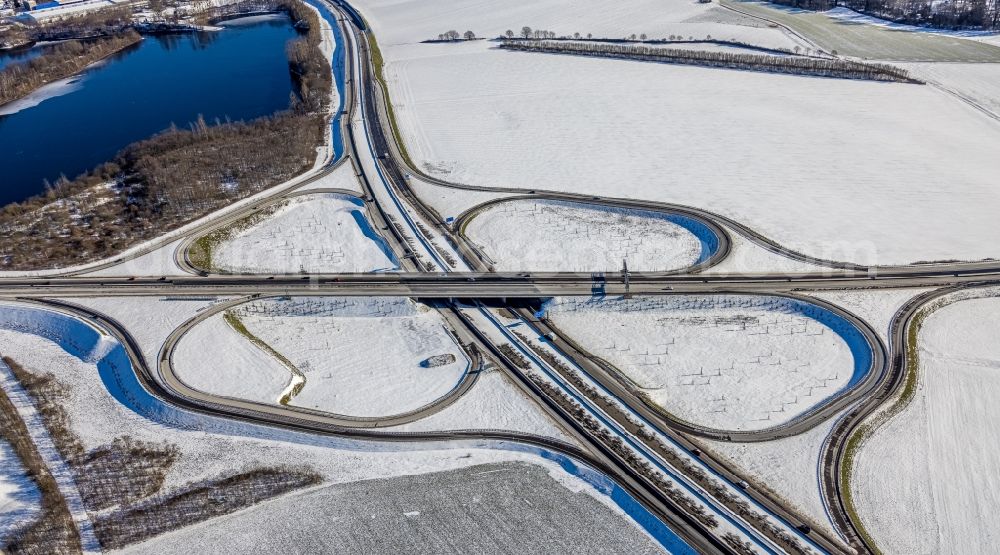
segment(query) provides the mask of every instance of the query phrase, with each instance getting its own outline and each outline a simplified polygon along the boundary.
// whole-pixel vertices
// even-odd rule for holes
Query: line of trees
[[[464,40],[469,41],[476,40],[477,36],[473,31],[468,30],[462,34],[455,30],[450,30],[440,34],[434,39],[423,41],[428,43],[439,42],[456,42]]]
[[[628,44],[588,43],[570,43],[546,41],[502,41],[501,48],[522,51],[572,54],[629,59],[745,70],[815,76],[884,81],[915,82],[904,69],[885,64],[862,63],[838,59],[827,59],[704,51],[671,49]]]
[[[34,520],[8,532],[6,536],[0,537],[0,552],[13,554],[26,553],[80,553],[81,549],[79,534],[67,505],[66,501],[46,463],[32,439],[26,424],[21,418],[16,407],[1,387],[0,390],[0,439],[9,443],[16,457],[26,470],[25,477],[33,482],[40,492],[40,510]]]
[[[1000,0],[815,0],[770,0],[775,3],[804,9],[824,11],[840,6],[869,15],[901,23],[952,29],[1000,29]]]
[[[83,41],[74,40],[58,44],[45,54],[24,62],[12,64],[0,71],[0,106],[22,97],[45,84],[69,77],[81,71],[91,64],[120,51],[140,41],[142,37],[135,31],[130,29],[120,34]]]

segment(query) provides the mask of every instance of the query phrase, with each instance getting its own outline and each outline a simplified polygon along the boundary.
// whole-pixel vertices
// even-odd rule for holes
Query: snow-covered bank
[[[1000,424],[1000,409],[994,399],[1000,390],[1000,349],[996,340],[1000,330],[1000,301],[995,290],[978,292],[989,297],[966,300],[957,295],[934,304],[945,304],[925,318],[918,336],[919,370],[914,396],[907,406],[863,443],[856,458],[851,481],[852,492],[860,518],[881,549],[888,553],[980,553],[1000,540],[990,518],[1000,509],[1000,459],[997,455],[997,429]]]
[[[630,271],[666,271],[684,268],[707,260],[718,246],[718,238],[705,226],[691,218],[643,210],[633,210],[548,200],[523,200],[496,204],[475,215],[467,224],[465,232],[468,237],[482,246],[486,255],[493,260],[498,271],[609,271],[621,269],[623,260],[627,260]]]
[[[285,300],[267,299],[239,305],[230,310],[248,332],[286,359],[305,376],[305,385],[288,404],[346,416],[381,417],[410,412],[434,402],[455,388],[472,363],[452,336],[438,312],[405,298],[297,297]],[[179,341],[175,357],[177,376],[189,385],[207,393],[275,403],[292,377],[275,357],[257,348],[225,321],[225,313],[219,313],[196,325]],[[430,365],[430,359],[440,356],[448,361]],[[379,349],[371,349],[372,338],[378,338]]]
[[[212,267],[236,273],[345,273],[396,270],[399,265],[386,242],[367,221],[362,200],[344,195],[329,193],[320,193],[292,198],[275,208],[273,213],[256,216],[243,229],[235,229],[232,237],[223,240],[211,250]]]
[[[82,87],[85,76],[81,75],[76,75],[71,77],[43,85],[26,96],[15,101],[0,105],[0,116],[5,116],[14,114],[26,109],[34,107],[49,99],[72,93]]]
[[[586,350],[616,366],[655,403],[682,420],[717,430],[758,430],[778,426],[815,407],[861,379],[870,369],[872,353],[863,335],[847,321],[822,307],[783,297],[726,295],[702,296],[686,295],[656,298],[616,299],[587,299],[559,298],[546,308],[551,321]]]

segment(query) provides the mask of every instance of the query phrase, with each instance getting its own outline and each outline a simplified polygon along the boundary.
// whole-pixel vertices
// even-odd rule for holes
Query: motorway
[[[872,267],[821,259],[786,249],[741,223],[698,208],[618,198],[597,197],[537,189],[501,189],[444,182],[409,166],[393,136],[384,92],[374,78],[364,22],[349,5],[336,2],[350,16],[341,20],[350,55],[346,107],[346,131],[348,155],[301,180],[186,229],[175,261],[189,276],[90,277],[82,270],[49,277],[0,279],[0,295],[48,305],[95,322],[116,337],[126,348],[143,385],[163,401],[192,411],[284,428],[382,441],[496,440],[525,443],[566,454],[610,476],[693,546],[707,553],[732,550],[596,439],[576,419],[529,380],[511,359],[464,315],[458,300],[506,305],[508,301],[563,296],[707,294],[730,293],[785,295],[824,306],[851,322],[865,335],[874,355],[872,368],[864,380],[822,406],[782,426],[756,432],[709,430],[678,421],[640,398],[617,370],[589,353],[549,323],[514,303],[508,305],[540,334],[552,334],[553,344],[585,373],[648,422],[699,457],[706,467],[733,485],[744,480],[736,470],[696,450],[688,435],[732,441],[766,441],[799,434],[841,413],[823,447],[821,479],[825,504],[843,540],[813,529],[800,533],[808,542],[827,552],[847,552],[844,541],[859,552],[875,552],[844,503],[842,470],[848,442],[864,422],[897,394],[906,377],[907,329],[914,315],[931,301],[958,289],[1000,284],[1000,261]],[[438,401],[411,413],[383,419],[352,419],[315,411],[211,396],[188,387],[175,375],[170,361],[174,346],[193,325],[218,311],[249,299],[292,295],[403,296],[438,300],[439,310],[463,340],[477,370],[488,352],[547,413],[571,431],[585,449],[526,434],[484,430],[413,434],[395,433],[377,429],[425,417],[455,401],[474,384],[478,371],[469,372],[459,387]],[[518,199],[549,199],[685,215],[706,225],[719,241],[715,254],[698,266],[670,272],[631,272],[627,281],[621,273],[492,272],[487,259],[462,232],[469,218],[494,204]],[[399,257],[403,271],[395,274],[284,275],[227,275],[191,264],[189,253],[197,238],[229,225],[286,197],[323,191],[296,191],[350,162],[363,186],[367,213]],[[129,332],[112,318],[68,303],[44,300],[56,296],[240,296],[174,330],[162,349],[155,370],[148,367]],[[840,308],[798,293],[814,290],[896,288],[937,288],[910,301],[893,316],[887,346],[864,320]],[[829,268],[815,273],[699,274],[729,256],[732,232],[779,256]],[[408,173],[440,187],[518,195],[469,208],[450,227],[406,185]],[[768,493],[751,487],[744,494],[780,520],[797,529],[802,520]],[[173,237],[130,255],[89,267],[86,272],[109,268],[178,240]],[[452,272],[433,236],[446,238],[461,260]],[[429,258],[439,271],[425,272]]]

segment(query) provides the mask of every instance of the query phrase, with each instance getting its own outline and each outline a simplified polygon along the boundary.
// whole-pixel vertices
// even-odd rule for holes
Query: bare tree
[[[475,33],[470,30],[467,30],[464,34],[465,41],[466,40],[474,40],[476,37]]]
[[[531,28],[528,26],[524,26],[521,30],[521,36],[526,39],[531,37],[533,32]]]
[[[508,29],[505,34],[508,39],[512,39],[514,37],[514,33],[512,30]]]

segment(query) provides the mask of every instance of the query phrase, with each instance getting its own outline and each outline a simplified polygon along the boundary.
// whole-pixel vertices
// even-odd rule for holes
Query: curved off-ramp
[[[418,408],[401,413],[374,417],[363,417],[335,414],[330,412],[289,405],[283,405],[289,410],[311,414],[325,416],[328,421],[344,428],[383,428],[411,423],[430,416],[453,404],[470,390],[476,384],[485,363],[482,354],[474,347],[467,350],[462,349],[469,362],[459,381],[445,394]],[[173,356],[178,344],[188,332],[201,323],[232,308],[254,301],[283,298],[283,295],[259,295],[252,298],[242,298],[215,304],[210,308],[202,311],[173,330],[165,341],[158,358],[158,370],[160,378],[166,383],[190,396],[204,393],[186,384],[177,374],[174,367]],[[337,295],[319,293],[311,296],[337,297]],[[446,311],[437,310],[441,317],[447,322]],[[242,399],[226,397],[235,401],[246,401]]]

